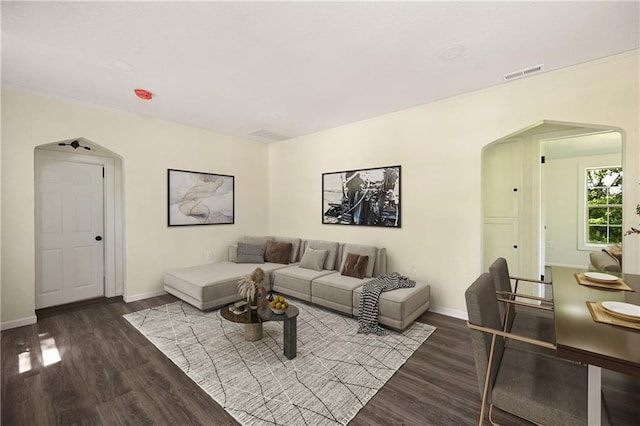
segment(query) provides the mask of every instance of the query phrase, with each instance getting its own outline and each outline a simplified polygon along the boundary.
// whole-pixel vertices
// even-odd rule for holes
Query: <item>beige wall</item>
[[[131,296],[162,290],[162,272],[168,268],[204,262],[206,250],[214,249],[216,261],[225,257],[227,245],[243,234],[274,234],[375,244],[388,248],[389,268],[431,284],[435,310],[461,316],[465,311],[463,291],[481,271],[481,147],[541,120],[599,124],[622,128],[626,134],[624,151],[626,227],[637,223],[637,217],[630,215],[640,198],[640,182],[638,51],[601,60],[467,94],[288,141],[264,145],[175,124],[73,102],[57,100],[5,89],[2,94],[2,277],[2,324],[34,315],[34,214],[33,159],[35,146],[70,138],[84,137],[120,155],[123,160],[127,266],[125,293]],[[401,164],[402,168],[402,229],[390,229],[321,225],[321,176],[323,172]],[[236,175],[236,225],[178,228],[166,227],[166,173],[167,167]],[[626,271],[640,273],[640,238],[633,239],[625,245]]]
[[[542,120],[552,120],[573,123],[589,123],[619,127],[626,132],[624,163],[626,184],[625,190],[626,224],[631,225],[638,218],[630,215],[639,199],[639,81],[638,51],[635,51],[440,101],[273,145],[270,150],[270,232],[300,235],[304,237],[368,243],[387,247],[389,258],[388,269],[431,284],[433,305],[436,310],[453,314],[465,314],[464,290],[481,271],[481,151],[483,146]],[[402,165],[402,229],[382,229],[321,224],[321,174],[325,172],[382,166]],[[627,272],[640,272],[639,237],[625,245]]]
[[[4,89],[2,95],[2,324],[34,316],[34,147],[70,138],[83,137],[119,155],[123,158],[126,248],[125,295],[132,297],[162,290],[162,274],[166,269],[206,262],[206,250],[213,250],[216,260],[226,259],[227,246],[243,234],[266,234],[268,222],[266,211],[268,187],[267,179],[268,145],[242,140],[194,128],[74,102],[70,102]],[[235,175],[235,225],[167,227],[167,168]]]
[[[598,251],[602,248],[594,247],[589,250],[577,248],[579,223],[578,219],[578,210],[584,201],[579,195],[578,190],[580,185],[584,186],[584,181],[580,181],[580,170],[586,167],[608,167],[620,165],[620,157],[617,153],[608,155],[586,156],[555,159],[548,160],[545,165],[546,178],[549,183],[546,195],[547,211],[552,213],[547,215],[546,228],[546,237],[551,246],[547,245],[546,252],[546,260],[548,265],[588,267],[590,251]]]

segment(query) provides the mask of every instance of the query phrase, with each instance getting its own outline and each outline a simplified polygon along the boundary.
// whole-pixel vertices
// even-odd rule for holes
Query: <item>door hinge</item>
[[[545,164],[545,156],[541,156],[541,164]]]
[[[105,170],[103,166],[102,171],[102,178],[106,177],[105,176]]]

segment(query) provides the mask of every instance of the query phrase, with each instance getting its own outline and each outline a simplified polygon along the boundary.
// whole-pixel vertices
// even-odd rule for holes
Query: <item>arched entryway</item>
[[[64,304],[100,296],[111,297],[124,294],[124,226],[122,160],[120,156],[85,138],[76,138],[39,145],[34,151],[35,175],[35,279],[35,309]]]
[[[485,146],[482,157],[483,251],[483,266],[486,270],[491,262],[498,256],[507,258],[511,272],[515,275],[531,277],[544,276],[546,265],[557,266],[588,267],[589,250],[601,250],[597,247],[579,247],[584,211],[580,210],[579,168],[591,166],[622,166],[622,154],[625,135],[623,130],[612,126],[562,122],[545,120],[499,139]],[[565,174],[548,175],[545,182],[545,175],[551,170],[550,161],[563,162],[553,170],[565,170]],[[547,198],[551,184],[554,190],[563,185],[567,187],[564,194],[556,194],[552,200]],[[553,221],[553,215],[560,212],[566,215],[561,219]],[[553,257],[555,252],[562,253],[562,259]]]

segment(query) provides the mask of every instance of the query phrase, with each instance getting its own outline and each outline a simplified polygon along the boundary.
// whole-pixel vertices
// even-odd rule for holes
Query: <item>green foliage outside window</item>
[[[606,244],[620,243],[622,239],[622,170],[619,166],[615,168],[595,168],[586,170],[587,209],[588,213],[587,234],[587,243]]]

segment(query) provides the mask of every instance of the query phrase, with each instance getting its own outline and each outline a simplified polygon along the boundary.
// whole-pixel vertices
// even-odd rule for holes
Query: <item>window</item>
[[[607,167],[605,168],[587,168],[585,172],[586,180],[586,224],[587,244],[607,244],[620,243],[622,239],[622,167]]]

